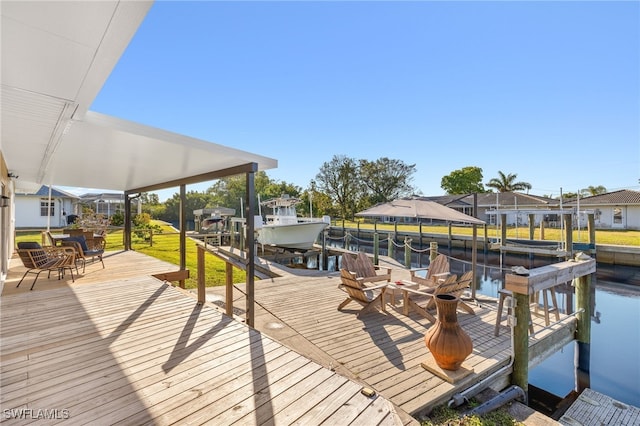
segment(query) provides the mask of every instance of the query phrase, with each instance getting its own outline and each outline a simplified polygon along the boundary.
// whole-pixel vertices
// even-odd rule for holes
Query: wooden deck
[[[336,309],[346,295],[337,288],[340,281],[338,273],[318,272],[302,276],[295,270],[288,270],[275,264],[262,264],[263,267],[279,271],[281,278],[257,280],[255,286],[256,313],[255,324],[256,328],[322,364],[377,390],[380,394],[416,418],[450,399],[454,394],[465,390],[509,364],[511,345],[509,329],[504,321],[499,337],[493,337],[497,311],[495,298],[483,298],[479,305],[471,302],[476,315],[459,312],[458,316],[461,326],[471,336],[474,346],[473,352],[462,366],[474,370],[472,374],[454,384],[424,369],[421,364],[429,358],[430,354],[424,342],[424,335],[431,325],[429,321],[413,313],[408,317],[403,315],[400,305],[396,308],[388,306],[386,314],[375,312],[363,315],[359,320],[354,313],[361,307],[354,302],[341,312]],[[536,365],[571,340],[575,331],[575,318],[561,315],[561,322],[545,328],[543,318],[533,316],[535,333],[530,339],[530,366]],[[237,285],[234,294],[234,310],[241,318],[245,307],[244,285]],[[224,287],[207,288],[207,300],[224,307]],[[392,280],[409,279],[409,271],[392,263]],[[494,385],[507,386],[508,369],[495,377]]]
[[[590,389],[585,389],[559,420],[562,425],[572,426],[577,425],[588,426],[617,425],[621,426],[626,425],[630,426],[640,424],[640,409],[636,407],[625,404]]]
[[[105,257],[105,270],[98,264],[88,265],[86,274],[72,283],[69,275],[63,280],[40,278],[33,291],[29,291],[31,279],[14,289],[25,268],[13,261],[0,298],[0,373],[2,422],[9,424],[26,424],[45,419],[47,424],[214,424],[218,425],[313,424],[394,425],[418,423],[383,396],[367,397],[361,393],[362,382],[342,375],[266,335],[222,314],[215,305],[197,305],[194,297],[149,275],[175,270],[173,266],[134,252],[116,252]],[[346,339],[353,354],[360,353],[343,329],[336,333],[340,324],[329,325],[332,313],[308,315],[320,318],[324,326],[314,334],[313,340],[322,335],[323,346],[332,351],[338,342]],[[305,306],[282,299],[289,293],[296,293],[294,282],[284,286],[270,283],[278,292],[264,301],[265,306],[287,306],[291,309],[285,315],[298,329],[303,327],[294,320],[305,315]],[[329,292],[319,288],[312,292],[328,307],[335,296],[332,285]],[[383,352],[399,354],[399,348],[391,352],[390,347],[401,343],[394,338],[384,343],[379,336],[374,340],[384,346]],[[357,339],[369,347],[372,335],[386,332],[373,328]],[[352,316],[344,312],[340,323],[357,325]],[[295,295],[296,300],[305,300],[308,311],[314,299]],[[314,282],[299,286],[310,293]],[[260,282],[261,296],[269,283]],[[325,278],[333,285],[336,279]]]

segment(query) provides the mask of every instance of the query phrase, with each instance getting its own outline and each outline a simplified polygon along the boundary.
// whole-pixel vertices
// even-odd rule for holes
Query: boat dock
[[[374,312],[356,318],[360,306],[354,303],[341,311],[336,310],[346,295],[337,288],[340,281],[339,272],[290,270],[276,263],[256,259],[261,268],[277,273],[280,277],[260,280],[255,282],[255,328],[321,364],[374,389],[401,409],[418,419],[436,406],[447,403],[458,393],[480,383],[500,389],[508,386],[508,377],[511,372],[511,341],[510,330],[505,321],[501,322],[499,336],[494,336],[497,313],[497,300],[489,297],[467,302],[473,307],[474,315],[459,311],[458,316],[461,326],[472,338],[474,350],[462,366],[472,373],[459,380],[434,374],[423,367],[430,355],[424,342],[424,336],[431,324],[428,320],[413,313],[404,316],[401,306],[387,306],[386,313]],[[532,316],[535,332],[529,340],[530,367],[536,365],[573,339],[576,328],[576,317],[560,314],[560,320],[546,327],[542,316]],[[246,302],[244,284],[234,285],[233,308],[238,320],[242,321],[245,314]],[[409,270],[385,257],[380,265],[392,267],[392,280],[409,280]],[[224,287],[208,287],[206,301],[224,308],[226,299]]]
[[[640,424],[640,408],[639,408],[622,403],[591,389],[585,389],[573,404],[566,411],[559,421],[562,425],[571,426],[590,426],[613,425],[619,426],[628,425],[636,425]]]
[[[254,424],[269,422],[318,424],[324,420],[340,419],[339,424],[416,425],[427,412],[473,386],[505,387],[510,373],[510,328],[502,321],[500,336],[494,336],[498,305],[492,297],[469,302],[475,314],[459,313],[460,324],[473,340],[474,350],[462,365],[472,373],[453,382],[422,368],[428,355],[423,336],[431,325],[424,317],[402,315],[401,306],[387,305],[386,313],[372,312],[357,319],[355,303],[340,312],[336,309],[345,296],[337,287],[340,279],[336,272],[293,270],[261,260],[261,267],[279,277],[255,280],[255,330],[242,323],[246,307],[244,284],[233,285],[234,320],[224,314],[224,287],[207,288],[205,304],[197,305],[195,295],[152,277],[177,268],[134,251],[109,253],[105,258],[106,269],[91,264],[84,275],[72,282],[68,277],[62,280],[40,278],[33,291],[15,286],[25,269],[13,262],[1,297],[0,353],[2,388],[0,400],[3,409],[60,410],[52,414],[69,417],[63,421],[79,424],[106,418],[113,424],[170,424],[189,421]],[[532,366],[574,337],[576,317],[561,315],[560,321],[545,327],[543,317],[532,317],[536,333],[528,340]],[[409,271],[392,263],[392,280],[409,279]],[[372,398],[361,393],[363,387],[375,390]],[[530,422],[542,415],[530,409]],[[34,411],[9,411],[23,416]]]

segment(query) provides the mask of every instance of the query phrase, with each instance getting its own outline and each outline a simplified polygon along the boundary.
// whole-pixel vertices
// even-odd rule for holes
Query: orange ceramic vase
[[[432,354],[438,366],[443,369],[455,371],[459,369],[462,363],[471,353],[473,349],[473,345],[470,337],[459,325],[457,317],[457,310],[458,298],[454,296],[446,294],[435,295],[435,301],[437,309],[437,322],[430,328],[425,336],[425,344]]]

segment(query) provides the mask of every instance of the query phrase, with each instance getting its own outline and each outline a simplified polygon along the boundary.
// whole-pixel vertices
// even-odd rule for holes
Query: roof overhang
[[[239,173],[275,168],[278,161],[221,145],[89,111],[82,121],[73,121],[55,153],[45,174],[46,178],[59,185],[109,189],[127,191],[149,191],[184,184],[200,182]]]
[[[152,5],[152,1],[97,1],[93,2],[1,1],[2,104],[0,150],[10,172],[19,177],[19,187],[37,187],[41,184],[128,191],[152,190],[205,181],[240,173],[277,167],[277,160],[89,111],[90,106],[118,61]]]

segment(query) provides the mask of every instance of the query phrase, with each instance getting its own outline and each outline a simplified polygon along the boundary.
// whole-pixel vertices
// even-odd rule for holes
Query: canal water
[[[640,407],[640,268],[598,265],[595,277],[592,281],[592,302],[589,388],[607,395],[621,402]],[[529,371],[529,383],[562,398],[578,387],[575,369],[575,358],[577,351],[577,343],[572,342],[534,368]],[[502,279],[495,269],[488,271],[484,271],[475,294],[497,297],[497,292],[502,286]],[[557,294],[560,311],[566,313],[569,302],[571,311],[575,312],[575,297],[560,288]]]
[[[640,407],[640,268],[597,264],[596,274],[592,281],[592,299],[591,336],[588,387],[624,403]],[[529,371],[529,384],[563,398],[578,388],[575,363],[578,343],[572,342]],[[511,266],[520,265],[529,269],[551,263],[549,259],[533,259],[529,257],[490,255],[479,253],[478,262],[476,297],[483,295],[497,298],[499,289],[503,287],[504,274],[509,271]],[[469,251],[460,250],[448,253],[445,248],[444,253],[451,257],[451,270],[457,273],[467,270],[471,267]],[[562,313],[575,312],[575,301],[571,285],[557,289],[558,305]],[[424,266],[428,261],[428,252],[424,258],[412,258],[412,267]],[[396,253],[396,260],[404,264],[404,253]],[[334,257],[328,266],[328,270],[334,270],[337,261]],[[352,251],[363,250],[353,246]],[[381,255],[387,255],[381,249]]]

